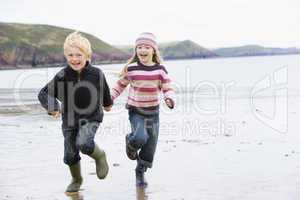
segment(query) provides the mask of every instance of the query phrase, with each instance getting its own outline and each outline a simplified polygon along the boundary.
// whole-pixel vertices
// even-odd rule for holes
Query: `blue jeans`
[[[64,163],[68,165],[72,165],[77,163],[77,162],[81,160],[81,158],[79,154],[80,150],[83,154],[85,154],[89,155],[93,153],[95,146],[94,138],[97,130],[99,126],[99,122],[88,122],[78,127],[62,127],[64,139]]]
[[[137,150],[141,150],[139,151],[139,155],[138,162],[139,162],[147,167],[151,168],[152,166],[154,156],[157,144],[159,132],[159,115],[151,115],[147,116],[141,115],[131,111],[129,111],[129,119],[131,124],[131,128],[132,132],[129,135],[128,139],[129,145],[133,148]]]

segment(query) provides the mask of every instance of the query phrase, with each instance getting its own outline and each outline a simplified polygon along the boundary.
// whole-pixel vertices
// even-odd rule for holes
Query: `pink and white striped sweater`
[[[164,66],[157,64],[153,66],[146,66],[140,63],[134,63],[136,64],[131,64],[128,68],[126,76],[125,76],[118,80],[116,85],[111,89],[111,95],[113,100],[117,98],[124,90],[129,83],[130,85],[126,108],[138,110],[144,112],[158,112],[159,106],[159,96],[161,91],[164,95],[164,99],[170,99],[174,102],[172,96],[174,92],[170,85],[171,81],[166,70]]]

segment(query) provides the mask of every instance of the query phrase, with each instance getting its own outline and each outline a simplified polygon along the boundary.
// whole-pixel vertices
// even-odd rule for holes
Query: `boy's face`
[[[153,59],[154,49],[149,45],[143,44],[136,46],[136,52],[140,62],[145,65],[153,64],[152,57]]]
[[[88,60],[87,56],[78,48],[76,47],[69,47],[65,52],[65,56],[68,64],[72,69],[79,72],[85,67],[86,63]]]

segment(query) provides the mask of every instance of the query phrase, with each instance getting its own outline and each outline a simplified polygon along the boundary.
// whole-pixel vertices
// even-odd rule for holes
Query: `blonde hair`
[[[77,31],[75,31],[67,36],[64,43],[63,47],[65,56],[66,56],[66,50],[67,52],[69,48],[75,47],[77,48],[85,54],[90,61],[92,54],[92,52],[91,45],[89,41],[86,37],[84,37]]]
[[[129,59],[119,74],[119,77],[123,77],[126,76],[127,72],[128,72],[127,70],[129,65],[131,64],[139,61],[139,59],[136,52],[136,47],[135,47],[133,56]],[[153,49],[154,51],[152,59],[153,62],[157,64],[161,64],[163,60],[162,59],[158,50]]]

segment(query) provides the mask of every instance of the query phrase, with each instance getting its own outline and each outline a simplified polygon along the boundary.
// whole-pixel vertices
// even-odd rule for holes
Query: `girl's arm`
[[[122,77],[117,81],[117,82],[115,86],[112,88],[111,93],[112,100],[114,100],[122,93],[129,83],[130,81],[128,79],[127,75]]]
[[[163,93],[164,97],[164,99],[166,103],[169,108],[173,109],[175,105],[174,98],[174,91],[171,85],[171,80],[168,75],[167,71],[163,71],[161,83],[161,89]]]

